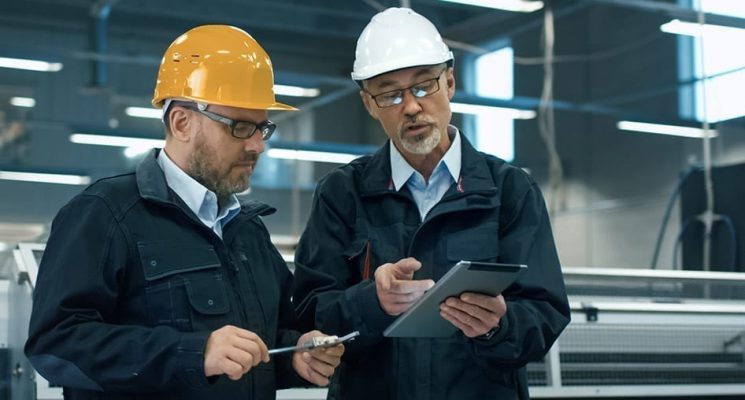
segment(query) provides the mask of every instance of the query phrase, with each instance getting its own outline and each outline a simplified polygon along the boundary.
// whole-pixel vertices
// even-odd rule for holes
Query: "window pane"
[[[694,74],[700,78],[705,74],[709,76],[745,67],[745,52],[739,50],[734,44],[741,44],[745,42],[745,29],[740,32],[729,33],[715,32],[706,32],[703,36],[703,41],[699,38],[694,39]],[[706,84],[706,119],[713,122],[730,119],[745,115],[745,110],[741,105],[741,93],[745,92],[745,69],[708,80]],[[695,8],[702,4],[704,12],[741,17],[745,17],[745,1],[721,0],[704,0],[695,3]],[[699,82],[696,86],[696,118],[703,121],[705,117],[704,110],[703,84]]]
[[[476,73],[476,94],[480,96],[507,99],[511,99],[513,95],[514,82],[513,75],[513,49],[508,47],[481,56],[475,61]],[[495,155],[507,161],[512,161],[514,157],[514,123],[512,118],[496,113],[492,114],[481,114],[475,117],[476,141],[475,145],[481,151]]]

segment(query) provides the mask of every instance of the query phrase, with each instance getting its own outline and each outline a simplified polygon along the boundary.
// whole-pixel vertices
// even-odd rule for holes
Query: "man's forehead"
[[[416,83],[417,79],[423,76],[429,76],[438,72],[439,65],[429,65],[425,66],[417,66],[394,71],[383,74],[370,79],[366,82],[368,87],[381,88],[391,87],[403,84]]]

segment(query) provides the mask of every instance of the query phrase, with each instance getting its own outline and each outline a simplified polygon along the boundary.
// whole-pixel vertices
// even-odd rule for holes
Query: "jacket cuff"
[[[386,313],[381,307],[377,296],[375,282],[373,281],[362,281],[353,295],[356,295],[356,304],[358,308],[356,314],[361,316],[361,323],[366,329],[368,335],[377,336],[382,335],[382,332],[397,318]]]
[[[480,337],[474,338],[470,341],[479,345],[488,347],[500,342],[501,342],[506,335],[510,325],[509,320],[509,314],[505,314],[500,320],[498,328],[493,334],[487,339]]]
[[[214,383],[215,379],[208,380],[205,374],[204,367],[204,353],[206,345],[210,332],[191,332],[189,333],[183,333],[178,345],[177,352],[178,365],[181,367],[181,379],[186,386],[195,388],[208,386]]]

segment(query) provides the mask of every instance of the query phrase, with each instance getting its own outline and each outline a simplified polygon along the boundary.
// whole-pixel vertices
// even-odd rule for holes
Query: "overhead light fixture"
[[[745,29],[727,26],[707,24],[701,24],[693,22],[686,22],[678,19],[674,19],[660,26],[660,30],[663,32],[682,35],[692,36],[696,37],[704,35],[740,35],[745,37]]]
[[[316,88],[306,88],[297,86],[281,85],[276,85],[275,83],[274,88],[275,94],[279,95],[297,97],[316,97],[320,94],[320,90]]]
[[[134,158],[139,156],[149,151],[155,147],[147,146],[133,146],[131,147],[127,147],[124,151],[124,153],[125,157],[130,158]]]
[[[73,133],[70,137],[71,142],[79,144],[100,145],[118,147],[125,147],[124,155],[128,158],[133,158],[154,148],[163,148],[166,140],[158,139],[138,138],[121,136],[101,135],[77,133]]]
[[[91,182],[91,178],[88,176],[63,174],[43,173],[9,171],[0,170],[0,180],[6,180],[47,183],[74,185],[86,185]]]
[[[668,135],[695,138],[703,138],[705,134],[704,129],[699,128],[671,125],[659,124],[630,121],[619,121],[617,124],[617,128],[621,130]],[[718,132],[713,129],[709,129],[709,137],[713,138],[718,136]]]
[[[316,88],[306,88],[297,86],[279,85],[274,85],[275,94],[279,95],[295,97],[316,97],[320,94],[320,90]],[[155,119],[162,119],[162,110],[160,109],[145,107],[127,107],[125,110],[125,114],[132,117]]]
[[[19,107],[32,108],[35,106],[35,100],[34,98],[24,97],[13,97],[9,100],[11,105]]]
[[[49,62],[37,60],[26,59],[10,58],[0,57],[0,67],[5,68],[28,70],[46,72],[56,72],[62,69],[63,65],[62,63],[54,62]]]
[[[78,133],[74,133],[70,135],[70,142],[81,144],[98,145],[120,147],[134,147],[157,148],[162,148],[165,144],[165,140],[159,139],[140,138],[120,136],[101,135]]]
[[[359,157],[359,155],[344,153],[339,153],[316,151],[299,150],[275,148],[272,148],[267,151],[267,155],[272,158],[283,159],[320,162],[345,164]]]
[[[120,147],[126,147],[124,154],[129,158],[133,158],[153,148],[162,148],[165,144],[165,140],[119,136],[86,134],[82,133],[74,133],[70,135],[70,142],[81,144],[98,145]],[[343,164],[351,161],[361,156],[356,154],[318,151],[299,150],[276,148],[272,148],[267,151],[267,155],[272,158],[335,163]]]
[[[451,111],[458,113],[475,115],[488,114],[493,115],[498,114],[508,118],[517,119],[532,119],[536,117],[536,112],[533,110],[525,110],[501,107],[478,105],[462,103],[450,103]]]
[[[155,119],[162,119],[162,111],[161,109],[141,107],[126,107],[125,110],[125,114],[132,117],[146,118]]]
[[[524,12],[529,13],[541,9],[544,5],[543,1],[517,0],[441,0],[444,1],[477,6],[515,12]]]

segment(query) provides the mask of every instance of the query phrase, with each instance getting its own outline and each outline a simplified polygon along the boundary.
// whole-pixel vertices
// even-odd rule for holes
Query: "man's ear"
[[[377,114],[377,108],[375,104],[374,105],[374,100],[369,96],[368,96],[366,92],[360,89],[359,93],[363,103],[367,111],[371,117],[377,120],[378,119]]]
[[[451,101],[453,97],[455,92],[456,85],[455,83],[454,70],[451,66],[451,68],[448,68],[446,75],[447,89],[448,93],[448,97]]]
[[[168,116],[171,135],[180,142],[187,142],[191,141],[193,132],[194,130],[192,126],[196,121],[191,116],[187,109],[177,106],[172,106]]]

